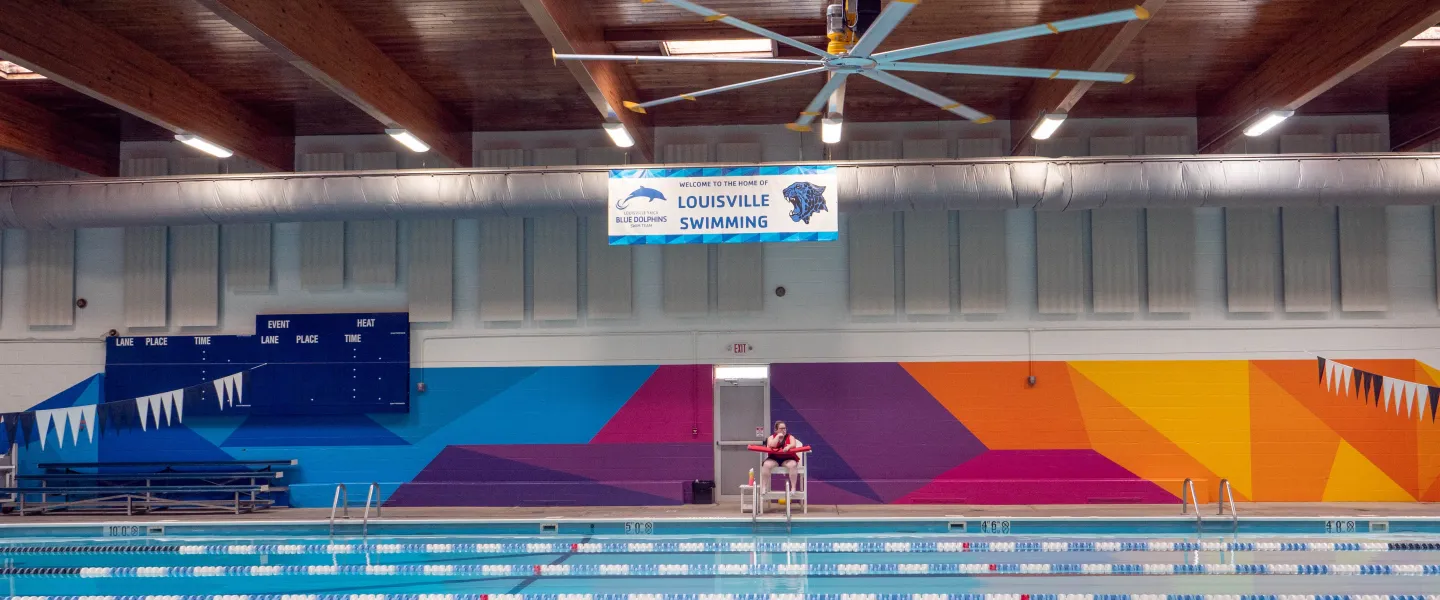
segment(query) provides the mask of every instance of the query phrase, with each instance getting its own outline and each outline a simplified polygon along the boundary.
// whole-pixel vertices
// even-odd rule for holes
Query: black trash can
[[[694,480],[691,484],[691,502],[694,504],[715,504],[713,491],[715,486],[715,481],[705,480]]]

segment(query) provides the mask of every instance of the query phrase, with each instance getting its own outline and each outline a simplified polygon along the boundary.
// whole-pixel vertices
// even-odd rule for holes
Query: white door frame
[[[713,470],[715,478],[717,500],[737,500],[741,497],[738,489],[731,489],[721,485],[721,460],[723,447],[739,445],[740,440],[721,440],[721,406],[720,391],[722,387],[763,387],[763,407],[764,421],[761,425],[768,431],[771,415],[770,380],[768,374],[765,379],[722,380],[714,377],[713,402],[713,455]],[[769,365],[747,364],[743,366],[765,366],[768,370]],[[747,446],[750,442],[762,440],[745,440]],[[714,365],[718,367],[733,365]]]

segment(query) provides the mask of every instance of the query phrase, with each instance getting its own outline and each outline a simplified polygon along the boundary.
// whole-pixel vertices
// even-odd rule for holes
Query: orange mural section
[[[1440,371],[1413,360],[1336,360],[1332,362],[1308,360],[903,363],[902,368],[991,451],[1094,451],[1117,466],[1178,496],[1185,478],[1195,479],[1200,502],[1213,502],[1221,478],[1231,480],[1238,500],[1289,502],[1350,501],[1440,501],[1440,426],[1429,398],[1440,400]],[[1025,382],[1032,373],[1038,380],[1033,387]]]
[[[1029,449],[1090,449],[1091,445],[1070,380],[1068,367],[1063,362],[1036,362],[1032,368],[1038,382],[1033,388],[1026,382],[1033,371],[1028,362],[974,362],[970,363],[902,363],[902,367],[990,450]]]

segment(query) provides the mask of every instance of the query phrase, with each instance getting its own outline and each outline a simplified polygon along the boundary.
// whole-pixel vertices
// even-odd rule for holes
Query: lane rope
[[[120,544],[98,545],[0,545],[0,555],[71,554],[288,555],[323,554],[611,554],[762,553],[987,553],[1143,552],[1413,552],[1440,551],[1440,542],[1214,542],[1141,540],[1133,541],[986,542],[632,542],[606,543],[464,543],[442,544],[401,543],[387,544],[183,544],[161,545]]]
[[[841,576],[867,576],[958,575],[962,576],[1035,575],[1153,576],[1160,575],[1318,575],[1440,576],[1440,565],[1308,564],[1128,564],[1103,563],[1035,564],[888,563],[861,563],[853,564],[654,564],[538,565],[516,564],[484,565],[460,564],[396,565],[304,565],[86,567],[0,567],[0,576],[31,577],[128,578],[308,576],[418,576],[547,577],[788,576],[822,577]]]

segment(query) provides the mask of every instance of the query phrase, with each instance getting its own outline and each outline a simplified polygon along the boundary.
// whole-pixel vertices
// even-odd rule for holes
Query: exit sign
[[[754,348],[747,343],[735,343],[731,345],[730,350],[732,354],[741,355],[746,354]]]

